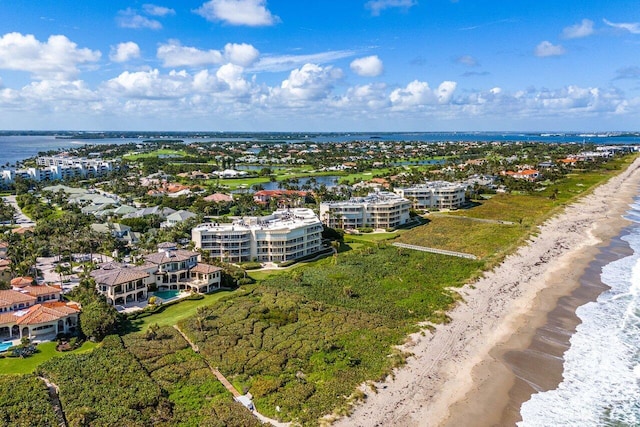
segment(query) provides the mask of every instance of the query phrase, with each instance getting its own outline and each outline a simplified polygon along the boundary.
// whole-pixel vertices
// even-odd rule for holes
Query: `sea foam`
[[[640,205],[636,202],[625,217],[636,223],[630,229],[630,233],[623,237],[633,250],[633,254],[605,265],[602,269],[601,281],[612,288],[599,296],[596,302],[590,302],[578,308],[576,312],[581,321],[570,341],[570,348],[564,353],[563,379],[556,389],[533,394],[530,400],[524,403],[521,408],[522,421],[517,424],[521,427],[557,426],[640,426],[640,209]]]

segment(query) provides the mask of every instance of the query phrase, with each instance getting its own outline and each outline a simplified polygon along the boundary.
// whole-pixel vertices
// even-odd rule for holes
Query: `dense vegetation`
[[[116,336],[109,336],[103,341],[102,345],[90,353],[66,356],[52,359],[39,367],[38,373],[48,378],[60,387],[60,396],[67,420],[71,426],[89,425],[94,426],[132,425],[146,425],[166,422],[171,419],[170,405],[162,390],[149,376],[135,357],[125,349],[120,338]]]
[[[231,426],[243,427],[260,426],[258,420],[239,404],[233,401],[231,395],[222,385],[212,373],[202,357],[193,352],[184,339],[171,327],[158,328],[153,326],[153,334],[131,334],[123,339],[127,348],[141,363],[153,379],[168,394],[168,398],[172,405],[172,416],[170,425],[198,426]]]
[[[47,387],[43,381],[32,375],[4,375],[2,378],[2,387],[0,387],[0,425],[6,426],[25,427],[52,427],[58,425],[58,421],[55,413],[49,400],[49,395]]]
[[[356,386],[365,380],[382,378],[397,364],[402,362],[404,356],[391,350],[392,345],[401,344],[408,332],[416,330],[417,323],[424,320],[436,322],[446,321],[445,311],[456,301],[457,295],[447,287],[460,285],[481,267],[479,262],[399,249],[383,244],[369,245],[308,266],[300,266],[288,273],[270,277],[248,294],[224,300],[205,314],[185,320],[181,324],[197,342],[203,354],[215,366],[253,394],[259,410],[271,416],[311,424],[337,406],[346,406]]]
[[[194,353],[184,339],[171,327],[153,327],[153,334],[146,333],[130,334],[123,339],[114,335],[107,337],[100,346],[91,353],[54,358],[40,366],[38,373],[48,378],[60,387],[60,396],[69,426],[112,426],[116,425],[139,426],[194,426],[221,427],[225,426],[248,427],[261,425],[257,419],[238,403],[234,402],[230,394],[218,381],[200,355]],[[40,402],[34,391],[32,406],[36,407],[36,415],[50,408],[49,402]],[[0,402],[5,401],[8,406],[4,410],[11,413],[22,410],[0,392]],[[54,423],[35,423],[26,425],[54,425]]]

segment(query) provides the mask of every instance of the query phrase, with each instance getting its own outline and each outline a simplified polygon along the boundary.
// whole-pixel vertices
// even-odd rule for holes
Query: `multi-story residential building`
[[[311,209],[301,208],[277,210],[268,216],[260,217],[246,217],[237,220],[232,223],[203,223],[192,229],[192,238],[196,247],[208,251],[212,257],[218,258],[230,262],[241,262],[255,260],[262,262],[283,262],[303,257],[321,251],[321,234],[323,229],[322,224],[317,216]]]
[[[465,203],[465,197],[466,185],[458,183],[454,183],[443,181],[435,181],[406,188],[398,188],[393,190],[399,195],[411,201],[414,208],[419,209],[457,209]]]
[[[63,180],[77,177],[82,178],[103,176],[114,170],[114,165],[109,161],[105,161],[99,158],[93,159],[65,156],[41,156],[36,159],[38,167],[34,168],[18,169],[12,168],[2,170],[0,176],[1,180],[0,184],[7,185],[13,183],[18,176],[24,179],[40,182],[45,181]]]
[[[199,262],[199,253],[177,249],[174,243],[163,243],[158,246],[158,252],[145,256],[143,265],[136,266],[114,263],[107,263],[90,273],[95,280],[98,291],[104,295],[109,303],[115,305],[125,305],[136,302],[147,301],[149,288],[153,284],[159,291],[168,290],[190,290],[194,292],[203,293],[211,292],[221,287],[221,268]]]
[[[24,338],[52,339],[59,333],[74,333],[77,327],[80,308],[74,303],[65,303],[60,301],[61,289],[54,287],[44,285],[40,286],[27,286],[20,288],[15,287],[9,290],[0,290],[0,340],[8,339],[13,340]]]
[[[364,228],[387,229],[395,228],[408,222],[410,218],[409,211],[411,205],[410,201],[394,193],[384,191],[371,193],[365,197],[354,197],[347,201],[327,202],[322,202],[320,206],[320,216],[326,225],[333,228],[352,229]]]
[[[96,283],[97,290],[105,296],[109,304],[116,305],[124,305],[135,302],[146,301],[148,297],[148,286],[154,281],[150,279],[150,274],[135,267],[130,267],[125,265],[110,264],[102,266],[99,270],[94,270],[91,274]]]

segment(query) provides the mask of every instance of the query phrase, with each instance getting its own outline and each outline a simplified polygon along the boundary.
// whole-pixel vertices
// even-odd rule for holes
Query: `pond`
[[[316,176],[318,177],[313,177],[297,178],[297,182],[293,182],[290,184],[292,188],[296,187],[300,189],[304,185],[308,183],[313,187],[317,187],[323,184],[327,187],[331,187],[336,186],[340,177],[338,176]],[[276,190],[281,188],[279,182],[270,182],[262,184],[262,185],[265,190]]]

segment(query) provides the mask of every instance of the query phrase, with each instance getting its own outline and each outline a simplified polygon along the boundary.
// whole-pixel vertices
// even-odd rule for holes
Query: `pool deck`
[[[126,305],[119,305],[115,307],[119,313],[130,313],[143,310],[147,307],[148,303],[148,299],[147,301],[143,301],[130,303]],[[165,299],[161,297],[157,296],[161,301],[162,303],[166,303],[171,302],[182,299],[187,297],[192,294],[187,291],[182,291],[176,296],[171,298]],[[156,296],[154,292],[150,292],[148,297]]]

